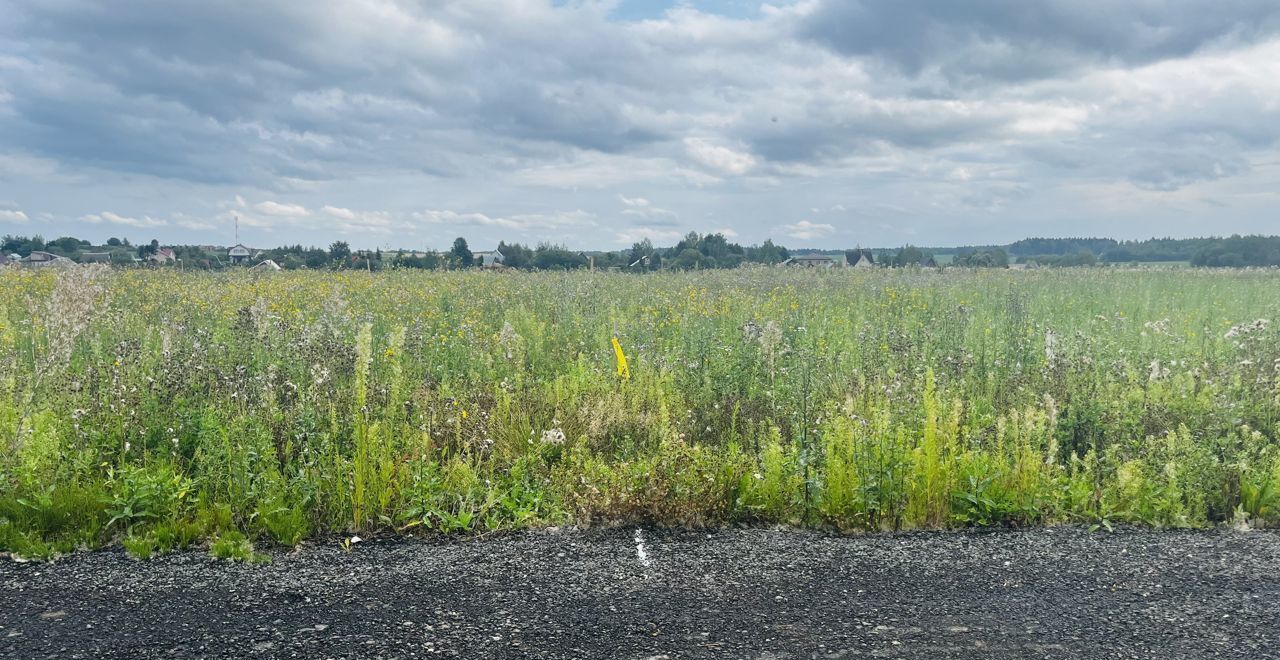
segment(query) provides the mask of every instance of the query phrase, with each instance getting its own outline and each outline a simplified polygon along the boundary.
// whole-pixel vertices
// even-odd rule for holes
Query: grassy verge
[[[1267,321],[1278,312],[1280,275],[1270,271],[939,273],[743,271],[642,276],[615,274],[361,273],[188,274],[82,269],[58,273],[9,270],[0,273],[0,540],[0,548],[32,557],[118,542],[142,557],[206,541],[219,556],[251,560],[255,544],[285,544],[334,532],[459,533],[577,522],[642,521],[669,525],[762,522],[865,530],[1075,522],[1198,526],[1227,521],[1274,523],[1280,488],[1276,448],[1280,335]],[[611,341],[616,336],[628,364],[624,374]]]

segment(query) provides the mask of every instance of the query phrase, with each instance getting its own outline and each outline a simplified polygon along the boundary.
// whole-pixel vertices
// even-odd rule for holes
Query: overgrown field
[[[1269,522],[1277,517],[1280,333],[1266,321],[1280,315],[1280,271],[802,272],[766,269],[676,274],[313,273],[209,274],[79,268],[60,273],[7,269],[0,282],[0,548],[35,556],[118,542],[140,556],[207,540],[219,556],[252,557],[252,547],[338,532],[465,532],[576,522],[642,521],[663,524],[773,522],[856,530],[1121,521],[1166,526]],[[621,374],[614,336],[628,364]]]

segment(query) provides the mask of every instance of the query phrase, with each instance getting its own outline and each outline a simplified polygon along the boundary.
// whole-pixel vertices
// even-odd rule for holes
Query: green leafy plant
[[[255,552],[252,542],[241,532],[234,530],[227,530],[220,533],[210,545],[210,552],[215,558],[250,563],[265,563],[270,561],[269,555]]]
[[[127,466],[119,470],[111,469],[108,475],[108,494],[104,500],[108,519],[105,527],[119,526],[131,534],[135,526],[167,517],[180,508],[191,489],[190,480],[165,468],[146,468],[135,466]]]
[[[130,535],[124,538],[121,542],[127,553],[137,559],[142,560],[150,559],[156,553],[159,548],[159,543],[156,536],[150,534],[146,535]]]

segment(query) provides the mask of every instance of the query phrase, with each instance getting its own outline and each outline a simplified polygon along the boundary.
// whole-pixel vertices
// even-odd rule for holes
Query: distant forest
[[[1249,267],[1280,266],[1280,236],[1234,236],[1183,239],[1159,238],[1131,241],[1121,241],[1105,238],[1028,238],[1003,246],[980,246],[934,249],[933,253],[961,255],[1003,250],[1008,254],[1010,263],[1034,263],[1044,266],[1069,266],[1105,264],[1180,262],[1203,267]]]
[[[731,268],[746,264],[778,265],[793,256],[811,254],[844,255],[852,264],[860,253],[867,252],[877,266],[957,266],[1002,268],[1014,264],[1061,267],[1138,263],[1181,263],[1203,267],[1253,267],[1280,266],[1280,236],[1257,235],[1182,239],[1158,238],[1136,241],[1120,241],[1104,238],[1028,238],[1006,245],[925,248],[909,245],[891,249],[790,249],[767,240],[759,245],[744,246],[719,233],[701,234],[692,231],[672,247],[656,247],[647,239],[618,251],[580,251],[549,243],[533,245],[501,242],[496,246],[505,267],[530,270],[566,270],[589,267],[634,270]],[[187,268],[217,269],[229,266],[225,247],[186,245],[161,246],[156,239],[136,246],[127,239],[112,238],[101,246],[72,236],[46,241],[40,236],[5,236],[0,239],[0,264],[4,254],[15,260],[40,250],[81,262],[88,253],[117,265],[172,262]],[[283,268],[353,268],[375,270],[389,267],[435,269],[485,265],[468,246],[465,238],[457,238],[449,251],[413,250],[353,250],[346,242],[336,241],[327,248],[297,245],[252,250],[251,264],[269,260]]]
[[[1026,239],[1010,245],[1010,253],[1021,258],[1041,256],[1062,258],[1088,251],[1104,263],[1153,262],[1172,262],[1185,261],[1195,266],[1220,267],[1280,266],[1280,237],[1255,235],[1247,236],[1234,235],[1229,237],[1181,239],[1155,238],[1139,241],[1116,241],[1108,239]]]

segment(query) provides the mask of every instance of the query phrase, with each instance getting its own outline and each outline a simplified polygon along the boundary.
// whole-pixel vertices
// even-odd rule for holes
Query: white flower
[[[1169,335],[1170,319],[1168,318],[1164,318],[1157,321],[1149,321],[1144,324],[1144,328],[1146,328],[1157,334],[1165,335]]]
[[[541,441],[543,444],[554,445],[560,445],[564,443],[566,439],[566,437],[562,430],[558,428],[554,428],[542,432]]]

